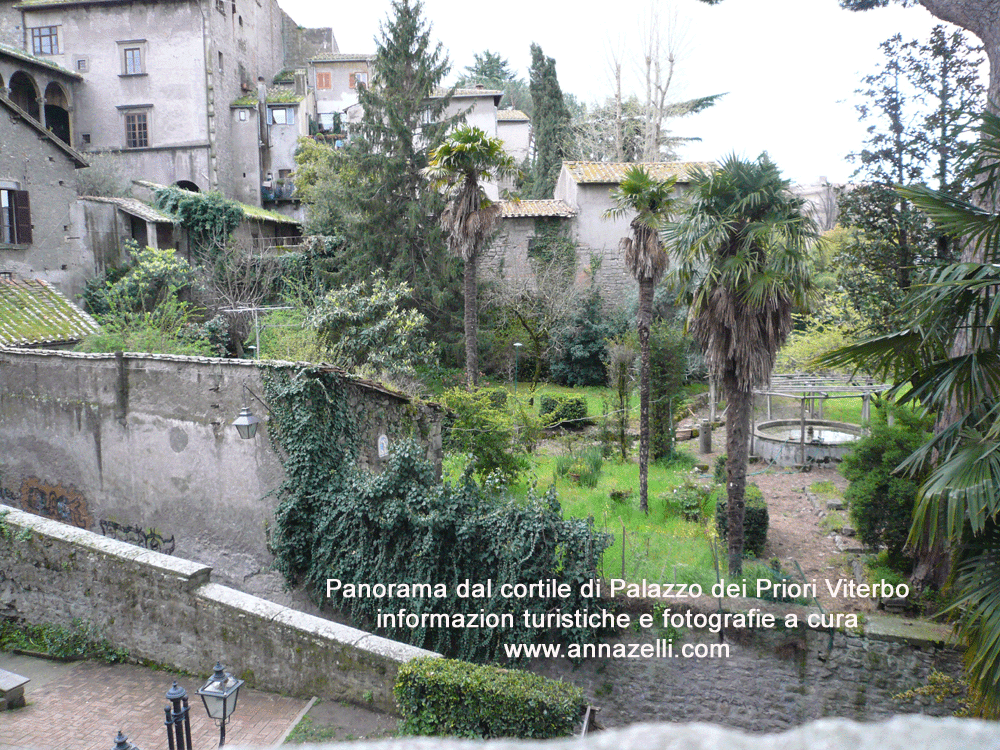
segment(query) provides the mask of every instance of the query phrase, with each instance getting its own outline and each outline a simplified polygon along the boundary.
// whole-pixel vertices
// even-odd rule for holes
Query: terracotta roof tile
[[[497,121],[530,121],[529,117],[523,112],[519,110],[499,110],[497,113]]]
[[[573,180],[578,183],[617,184],[623,180],[626,172],[629,168],[640,165],[633,163],[594,162],[583,162],[567,161],[562,164]],[[642,164],[654,179],[664,180],[670,177],[677,177],[679,181],[684,181],[692,170],[699,168],[708,171],[714,169],[715,165],[708,162],[654,162]]]
[[[501,217],[506,218],[538,217],[574,217],[575,212],[570,205],[560,200],[522,200],[520,201],[501,201],[500,204],[502,208]]]
[[[73,304],[55,288],[41,280],[18,280],[0,276],[0,346],[26,347],[74,343],[89,334],[98,332],[101,328],[92,317]]]

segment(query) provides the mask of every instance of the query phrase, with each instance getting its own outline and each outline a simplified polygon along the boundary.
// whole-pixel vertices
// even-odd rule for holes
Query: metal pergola
[[[872,395],[888,391],[893,385],[882,383],[875,383],[873,379],[842,376],[815,376],[799,374],[774,374],[768,387],[754,390],[754,398],[761,396],[766,397],[766,420],[772,420],[772,397],[781,397],[800,401],[799,412],[800,433],[799,446],[799,464],[805,464],[806,416],[806,405],[808,401],[810,418],[823,418],[823,401],[830,399],[863,397],[861,420],[866,423],[870,418],[870,410]],[[752,411],[752,421],[750,435],[752,453],[754,449],[754,436],[757,424],[756,415]],[[819,406],[817,411],[817,399]]]

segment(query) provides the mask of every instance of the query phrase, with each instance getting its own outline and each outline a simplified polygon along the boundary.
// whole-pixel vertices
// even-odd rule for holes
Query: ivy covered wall
[[[277,498],[271,494],[285,480],[282,458],[271,439],[268,409],[251,394],[246,404],[266,423],[253,440],[241,440],[231,425],[243,405],[243,385],[266,402],[262,376],[270,370],[295,377],[300,369],[288,364],[159,355],[126,355],[0,350],[0,502],[156,551],[165,552],[213,566],[218,580],[280,603],[292,603],[279,575],[271,569],[270,541]],[[351,380],[329,369],[324,376],[342,384],[338,392],[358,436],[346,463],[381,472],[385,459],[378,454],[379,437],[385,435],[390,450],[406,437],[418,440],[424,454],[439,471],[441,458],[440,415],[433,405],[417,404],[376,384]]]

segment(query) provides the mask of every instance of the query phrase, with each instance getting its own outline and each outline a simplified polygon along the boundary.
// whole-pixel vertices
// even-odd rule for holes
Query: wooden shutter
[[[27,191],[19,191],[13,191],[14,197],[14,214],[15,236],[17,244],[32,244],[32,229],[29,196]]]

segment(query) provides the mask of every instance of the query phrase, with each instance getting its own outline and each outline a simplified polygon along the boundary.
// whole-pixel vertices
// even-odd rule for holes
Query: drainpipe
[[[218,189],[218,163],[215,110],[214,74],[210,30],[210,24],[208,20],[208,13],[212,12],[210,5],[213,0],[204,0],[198,4],[203,24],[204,68],[205,74],[206,116],[207,135],[209,145],[208,166],[209,189]]]

